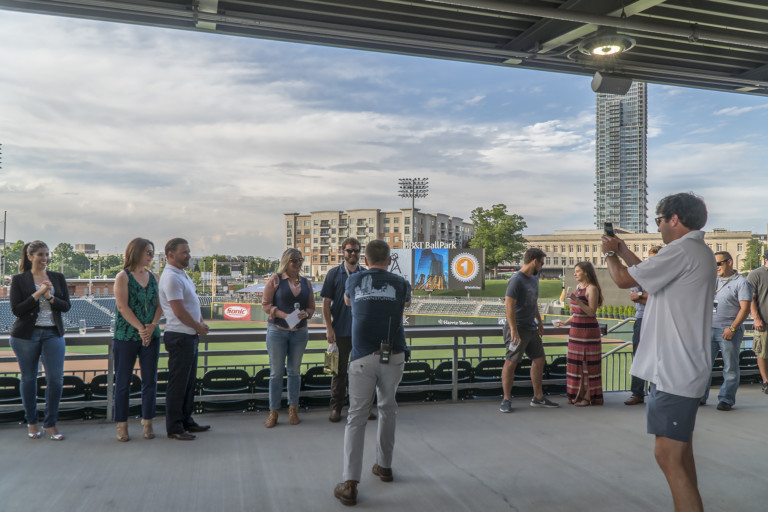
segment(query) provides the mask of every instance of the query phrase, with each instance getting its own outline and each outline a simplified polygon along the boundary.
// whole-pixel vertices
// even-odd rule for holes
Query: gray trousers
[[[350,362],[348,371],[350,404],[347,417],[344,441],[344,460],[343,481],[352,480],[359,482],[361,478],[365,436],[365,431],[372,402],[374,389],[376,391],[378,411],[378,428],[376,465],[391,469],[395,435],[397,404],[395,399],[396,391],[403,374],[405,354],[392,354],[389,364],[380,364],[378,355],[372,354]]]

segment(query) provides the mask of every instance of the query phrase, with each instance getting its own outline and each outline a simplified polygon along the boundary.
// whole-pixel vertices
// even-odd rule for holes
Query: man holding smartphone
[[[402,277],[388,271],[390,260],[390,247],[382,240],[373,240],[366,245],[365,260],[368,270],[350,275],[346,282],[345,303],[351,307],[352,317],[352,348],[348,372],[349,384],[349,407],[344,439],[344,460],[343,481],[335,487],[334,496],[345,505],[356,505],[357,487],[361,477],[366,425],[375,390],[377,395],[378,417],[378,437],[376,459],[371,472],[385,482],[393,481],[392,464],[397,410],[396,391],[403,374],[407,349],[403,324],[403,309],[409,305],[411,298],[411,285]]]
[[[704,394],[711,371],[711,345],[712,301],[715,291],[715,257],[704,241],[703,227],[707,219],[707,209],[702,199],[689,192],[664,197],[657,205],[655,222],[666,246],[655,256],[642,261],[617,237],[603,236],[602,244],[609,273],[620,289],[639,285],[648,292],[640,343],[630,371],[632,375],[650,382],[650,390],[647,400],[647,433],[655,435],[655,457],[666,478],[672,494],[675,509],[694,512],[703,510],[698,484],[692,445],[692,437],[700,399]],[[630,267],[622,265],[620,258]]]

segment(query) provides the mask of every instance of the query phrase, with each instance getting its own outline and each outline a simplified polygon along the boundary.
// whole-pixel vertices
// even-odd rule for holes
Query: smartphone
[[[611,237],[615,237],[615,234],[612,222],[605,222],[604,225],[604,231],[607,236]]]

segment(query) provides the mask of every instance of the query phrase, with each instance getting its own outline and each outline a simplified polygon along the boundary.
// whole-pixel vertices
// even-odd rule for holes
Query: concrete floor
[[[672,503],[667,484],[653,457],[653,438],[645,433],[644,407],[622,405],[628,393],[607,393],[604,407],[574,408],[560,396],[561,409],[531,409],[524,398],[514,400],[514,414],[500,414],[497,400],[401,405],[398,421],[393,483],[383,483],[369,473],[375,452],[375,423],[369,422],[363,475],[357,509],[411,511],[672,511]],[[213,426],[191,443],[169,440],[162,436],[150,441],[141,439],[139,420],[130,420],[130,431],[135,437],[128,443],[116,442],[114,424],[96,420],[59,422],[67,441],[27,440],[24,425],[0,425],[3,469],[0,481],[0,512],[205,511],[308,511],[349,510],[334,499],[332,489],[341,478],[344,423],[329,424],[326,410],[315,409],[303,413],[300,426],[290,426],[284,413],[276,429],[264,430],[265,413],[200,414],[198,421]],[[768,499],[766,433],[768,398],[756,384],[740,388],[737,407],[731,412],[716,411],[713,403],[699,410],[694,446],[702,495],[707,511],[766,511]],[[164,431],[161,418],[156,431]]]

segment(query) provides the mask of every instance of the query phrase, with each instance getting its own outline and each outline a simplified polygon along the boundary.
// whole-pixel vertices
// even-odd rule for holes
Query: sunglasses
[[[146,252],[146,256],[147,255],[151,257],[155,256],[154,255],[154,252],[151,250],[147,250]]]
[[[304,260],[300,258],[292,258],[288,260],[292,263],[303,263]]]
[[[717,261],[715,265],[719,267],[727,263],[730,260],[725,260],[721,261]]]
[[[360,253],[360,249],[345,249],[345,252],[348,254]]]
[[[659,216],[654,219],[657,226],[658,227],[659,227],[661,223],[664,219],[664,216]]]

